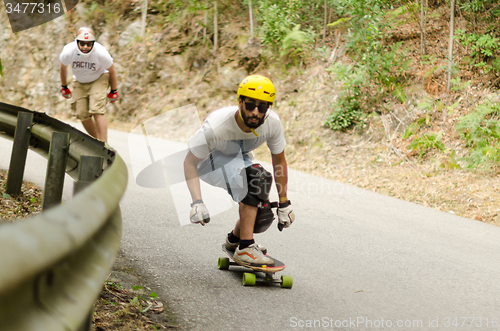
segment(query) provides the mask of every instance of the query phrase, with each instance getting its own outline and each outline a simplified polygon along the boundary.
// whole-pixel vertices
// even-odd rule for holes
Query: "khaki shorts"
[[[71,109],[73,116],[74,116],[81,120],[89,119],[93,114],[104,114],[106,110],[105,106],[107,101],[107,91],[109,87],[109,74],[105,73],[100,78],[93,82],[89,83],[81,83],[77,81],[74,81],[73,88],[73,101],[71,104]]]

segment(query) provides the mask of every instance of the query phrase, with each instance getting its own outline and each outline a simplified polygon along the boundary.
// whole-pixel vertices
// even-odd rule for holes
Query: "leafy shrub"
[[[292,27],[295,26],[298,21],[299,17],[297,13],[297,9],[300,1],[296,0],[292,0],[288,5],[288,1],[259,1],[259,15],[261,23],[260,32],[260,37],[263,44],[270,46],[275,54],[279,53],[279,50],[286,36],[292,31]]]
[[[287,57],[295,60],[301,57],[308,45],[312,44],[314,37],[314,33],[304,31],[300,31],[300,24],[297,24],[285,37],[282,43],[280,54],[281,57]]]
[[[464,1],[460,1],[458,5],[461,10],[465,12],[470,12],[477,13],[484,12],[486,9],[487,5],[491,4],[495,2],[495,0],[466,0]]]
[[[410,61],[405,59],[405,51],[401,49],[402,42],[388,45],[383,41],[390,21],[385,17],[388,10],[392,8],[390,1],[380,0],[339,0],[335,5],[337,10],[343,17],[329,25],[334,26],[341,25],[347,27],[346,45],[349,53],[355,62],[348,70],[339,71],[339,66],[334,67],[329,70],[336,74],[333,79],[341,79],[344,83],[344,90],[341,94],[339,102],[327,123],[343,123],[347,125],[351,125],[347,119],[359,120],[361,113],[365,112],[387,95],[391,95],[402,103],[407,100],[401,81],[401,74],[408,69]],[[399,11],[392,11],[392,15],[400,15]],[[333,129],[339,125],[328,125]]]
[[[455,77],[457,78],[452,78],[450,81],[451,89],[458,92],[463,90],[470,86],[473,83],[470,81],[462,82],[461,77]]]
[[[258,16],[260,23],[259,32],[262,43],[270,47],[274,55],[278,55],[283,59],[296,60],[303,57],[304,53],[309,50],[313,46],[316,34],[311,26],[310,22],[317,19],[316,13],[310,13],[303,9],[306,7],[316,8],[320,2],[317,0],[306,2],[302,0],[263,0],[258,2]],[[308,29],[303,27],[309,26]]]
[[[467,167],[471,169],[478,168],[483,168],[488,169],[492,167],[497,167],[500,163],[500,134],[499,117],[500,103],[493,103],[488,101],[478,106],[472,113],[461,118],[456,128],[462,139],[466,140],[466,145],[470,150],[470,155],[466,157]]]
[[[329,128],[338,131],[345,131],[363,120],[367,115],[360,110],[360,105],[359,101],[355,98],[347,96],[340,99],[338,103],[335,108],[334,112],[330,114],[325,124]]]
[[[412,135],[416,135],[422,126],[425,126],[430,124],[430,116],[428,113],[427,115],[417,120],[409,125],[405,130],[405,131],[402,136],[402,139],[406,139],[412,136]]]
[[[408,149],[415,150],[419,152],[419,158],[422,158],[425,154],[434,149],[436,149],[440,151],[444,151],[444,144],[441,139],[442,133],[437,133],[430,132],[422,135],[423,136],[418,136],[409,144]]]
[[[346,66],[336,63],[333,67],[327,70],[333,73],[334,79],[343,81],[343,90],[340,94],[340,98],[327,122],[327,126],[335,130],[344,130],[363,119],[366,114],[370,104],[375,102],[386,95],[391,94],[398,99],[401,103],[405,102],[407,98],[400,83],[397,76],[400,69],[396,73],[395,68],[402,68],[403,71],[407,66],[407,62],[402,60],[397,54],[404,54],[399,51],[400,44],[393,44],[388,52],[367,50],[355,64]],[[373,97],[365,92],[376,90]]]
[[[499,48],[498,44],[500,39],[487,34],[478,35],[473,33],[469,34],[465,31],[461,30],[457,30],[457,36],[455,37],[460,44],[470,50],[470,55],[464,58],[469,64],[479,68],[483,68],[487,74],[490,70],[496,70],[500,69],[500,64],[497,59],[490,64],[487,63],[487,60],[495,55]]]
[[[340,63],[336,63],[333,67],[327,70],[334,74],[335,78],[343,82],[343,90],[340,92],[338,101],[333,107],[334,111],[328,118],[325,124],[328,127],[334,130],[344,131],[361,121],[366,115],[362,110],[361,92],[366,83],[366,73],[353,65],[345,65]]]

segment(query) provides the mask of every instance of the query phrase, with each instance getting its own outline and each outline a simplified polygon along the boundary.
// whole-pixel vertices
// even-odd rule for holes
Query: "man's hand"
[[[280,231],[284,228],[288,228],[294,221],[295,219],[295,215],[292,209],[290,200],[287,201],[283,203],[280,203],[277,211],[278,217],[278,228]]]
[[[110,101],[110,103],[112,103],[118,100],[119,98],[117,91],[118,90],[111,90],[108,95],[109,96],[107,96]]]
[[[190,219],[191,223],[197,224],[198,223],[204,226],[206,224],[210,222],[210,218],[208,210],[204,204],[202,200],[195,200],[191,205],[192,208],[190,214]]]
[[[69,89],[67,85],[63,85],[61,91],[60,91],[63,97],[67,99],[70,99],[72,96],[71,90]]]

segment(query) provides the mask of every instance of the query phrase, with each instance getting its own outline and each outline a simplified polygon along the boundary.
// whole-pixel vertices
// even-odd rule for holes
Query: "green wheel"
[[[252,273],[244,273],[243,276],[242,280],[242,284],[245,286],[251,286],[255,285],[256,279],[256,275]]]
[[[281,282],[282,280],[281,287],[284,288],[292,288],[293,284],[293,277],[291,276],[290,276],[285,275],[281,276]]]
[[[230,259],[229,258],[225,258],[221,257],[218,260],[218,269],[223,270],[228,270],[229,268],[230,263]]]

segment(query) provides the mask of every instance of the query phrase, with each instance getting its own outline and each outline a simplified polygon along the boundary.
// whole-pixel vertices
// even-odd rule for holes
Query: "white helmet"
[[[77,51],[79,56],[86,57],[90,56],[90,55],[94,49],[95,37],[92,30],[89,28],[87,28],[83,27],[85,28],[81,28],[78,30],[78,34],[75,40],[77,44]],[[81,51],[78,41],[91,42],[92,42],[92,47],[89,52],[85,53]]]

